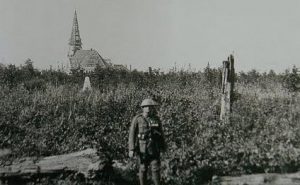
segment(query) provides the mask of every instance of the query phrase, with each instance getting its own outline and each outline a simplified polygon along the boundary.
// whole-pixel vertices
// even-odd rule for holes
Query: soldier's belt
[[[141,141],[142,140],[148,139],[148,135],[146,134],[140,133],[139,135],[138,133],[138,137]]]

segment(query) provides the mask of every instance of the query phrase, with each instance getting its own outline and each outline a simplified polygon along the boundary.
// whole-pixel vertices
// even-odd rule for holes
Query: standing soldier
[[[146,99],[142,101],[141,105],[143,113],[136,116],[134,118],[132,121],[129,133],[129,157],[132,158],[135,153],[138,157],[139,163],[139,175],[140,185],[145,185],[147,178],[147,171],[149,166],[151,167],[152,177],[153,181],[155,185],[160,185],[160,152],[165,152],[166,148],[163,131],[162,129],[162,125],[155,109],[158,104],[154,100],[150,99]]]

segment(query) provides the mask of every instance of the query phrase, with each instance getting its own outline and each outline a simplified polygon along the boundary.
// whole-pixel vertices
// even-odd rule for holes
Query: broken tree
[[[225,123],[229,121],[232,103],[233,101],[233,96],[235,77],[234,63],[234,59],[233,55],[230,55],[227,61],[223,61],[222,81],[221,98],[221,107],[220,120],[224,121]]]
[[[8,166],[4,166],[0,167],[0,179],[12,177],[16,177],[25,176],[36,174],[53,174],[67,172],[75,172],[84,175],[84,177],[88,178],[94,175],[94,173],[98,173],[111,165],[107,159],[101,159],[98,155],[96,149],[87,149],[82,151],[61,155],[52,156],[46,157],[39,159],[33,158],[35,157],[30,158],[26,158],[14,161],[12,165]]]

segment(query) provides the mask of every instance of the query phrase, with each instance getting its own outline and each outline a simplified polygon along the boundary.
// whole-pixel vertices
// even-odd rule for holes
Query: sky
[[[158,68],[165,72],[173,67],[189,69],[189,64],[193,70],[202,70],[209,63],[211,67],[220,67],[230,54],[234,54],[236,71],[247,71],[255,69],[261,72],[272,69],[278,72],[282,72],[286,69],[290,69],[293,65],[300,66],[300,0],[294,0],[183,0],[75,0],[0,0],[0,63],[21,65],[28,58],[33,60],[35,66],[41,69],[68,63],[67,55],[69,48],[68,43],[71,33],[73,16],[76,8],[78,18],[80,33],[84,49],[96,49],[103,58],[108,58],[115,64],[131,65],[133,69],[145,70],[149,67]]]

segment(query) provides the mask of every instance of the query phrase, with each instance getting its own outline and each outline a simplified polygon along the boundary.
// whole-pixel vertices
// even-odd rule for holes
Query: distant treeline
[[[118,86],[118,84],[129,85],[134,85],[138,87],[154,87],[162,83],[175,84],[184,87],[192,83],[201,81],[209,86],[221,86],[222,73],[221,68],[212,68],[208,65],[203,71],[175,70],[170,70],[169,72],[163,73],[156,69],[147,72],[143,72],[135,70],[130,71],[125,69],[105,68],[98,66],[96,68],[93,72],[85,72],[81,68],[74,69],[67,73],[62,70],[55,70],[51,69],[43,70],[39,70],[34,67],[32,62],[29,58],[24,64],[18,67],[12,64],[5,66],[4,65],[0,66],[0,84],[8,86],[12,88],[22,84],[29,90],[36,89],[41,89],[45,88],[46,84],[49,83],[56,86],[63,85],[77,85],[81,86],[83,84],[85,76],[89,76],[93,87],[103,89],[103,90]],[[258,84],[262,85],[272,83],[280,83],[291,92],[299,91],[300,76],[297,72],[297,67],[293,66],[292,70],[287,70],[283,73],[277,73],[273,70],[261,73],[254,69],[247,72],[240,72],[236,73],[236,79],[237,83],[246,84]]]

